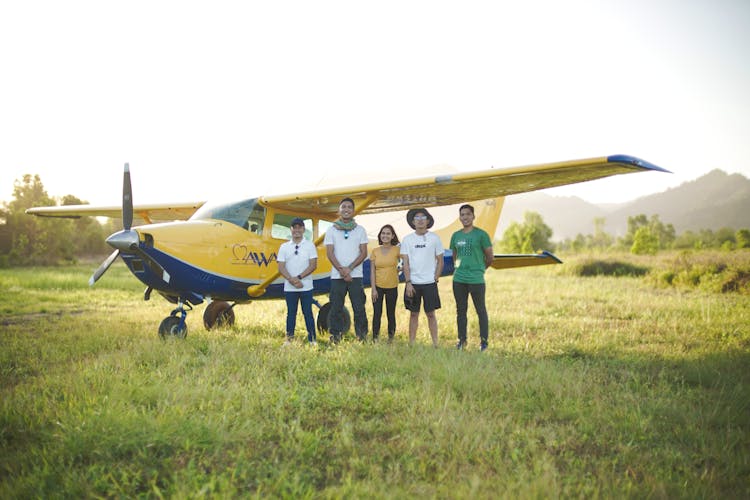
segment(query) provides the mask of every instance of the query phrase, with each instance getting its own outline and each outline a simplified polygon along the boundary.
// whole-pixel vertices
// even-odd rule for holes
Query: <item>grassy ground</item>
[[[750,295],[657,286],[645,277],[577,277],[551,267],[488,273],[490,351],[479,354],[476,321],[471,315],[469,351],[455,352],[454,309],[449,279],[441,280],[440,349],[431,349],[423,317],[416,347],[406,343],[406,315],[399,309],[397,340],[393,345],[346,342],[333,349],[323,338],[316,349],[301,345],[283,349],[283,302],[260,302],[236,308],[237,325],[231,330],[204,332],[201,307],[189,315],[187,340],[160,342],[155,329],[172,307],[155,294],[150,302],[142,302],[142,287],[117,263],[92,291],[85,282],[92,268],[0,270],[0,497],[199,497],[203,496],[314,497],[596,497],[717,498],[750,496]]]

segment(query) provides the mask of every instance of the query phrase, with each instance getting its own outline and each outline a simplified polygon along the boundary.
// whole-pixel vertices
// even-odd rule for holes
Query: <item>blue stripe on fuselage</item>
[[[265,294],[259,297],[250,297],[247,292],[247,288],[260,282],[234,279],[205,271],[151,247],[141,247],[147,253],[158,262],[170,276],[169,283],[164,282],[161,276],[154,274],[146,263],[136,255],[121,253],[123,260],[131,272],[142,282],[148,286],[167,295],[177,296],[195,305],[200,303],[206,296],[216,300],[239,301],[274,299],[283,298],[283,283],[274,283],[268,286]],[[330,293],[331,282],[330,275],[314,279],[314,295]],[[443,276],[452,275],[454,270],[451,250],[445,250]],[[368,257],[363,263],[363,286],[370,287],[370,261]],[[403,282],[403,273],[400,273],[399,280]]]

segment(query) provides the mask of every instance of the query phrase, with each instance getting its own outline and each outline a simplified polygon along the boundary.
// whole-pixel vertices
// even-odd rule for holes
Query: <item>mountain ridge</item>
[[[630,202],[594,204],[575,196],[552,196],[541,191],[521,194],[507,197],[495,237],[499,239],[513,222],[522,222],[524,213],[530,211],[539,213],[545,222],[553,231],[552,240],[557,241],[594,233],[594,218],[605,218],[604,231],[617,237],[626,234],[628,217],[644,214],[648,216],[657,215],[663,223],[673,225],[678,234],[688,230],[697,231],[703,229],[716,230],[727,226],[733,229],[750,228],[750,180],[741,174],[729,174],[719,169],[715,169],[700,177],[662,192],[638,198]]]

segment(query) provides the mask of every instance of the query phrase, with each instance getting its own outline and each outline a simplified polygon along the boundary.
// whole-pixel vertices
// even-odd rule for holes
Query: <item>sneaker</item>
[[[317,344],[316,340],[313,340],[309,342],[309,345],[316,348]]]
[[[487,343],[482,343],[480,346],[480,352],[486,351],[488,347]]]
[[[286,347],[292,345],[292,343],[293,339],[289,338],[287,338],[283,344],[282,347]]]
[[[463,350],[465,346],[466,343],[462,341],[459,341],[456,345],[456,349],[459,350]]]

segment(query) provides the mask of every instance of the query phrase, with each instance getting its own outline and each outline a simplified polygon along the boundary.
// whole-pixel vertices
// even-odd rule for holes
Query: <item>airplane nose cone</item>
[[[109,236],[106,241],[110,246],[123,252],[129,252],[133,246],[137,246],[139,241],[139,237],[137,232],[133,230],[123,230]]]

